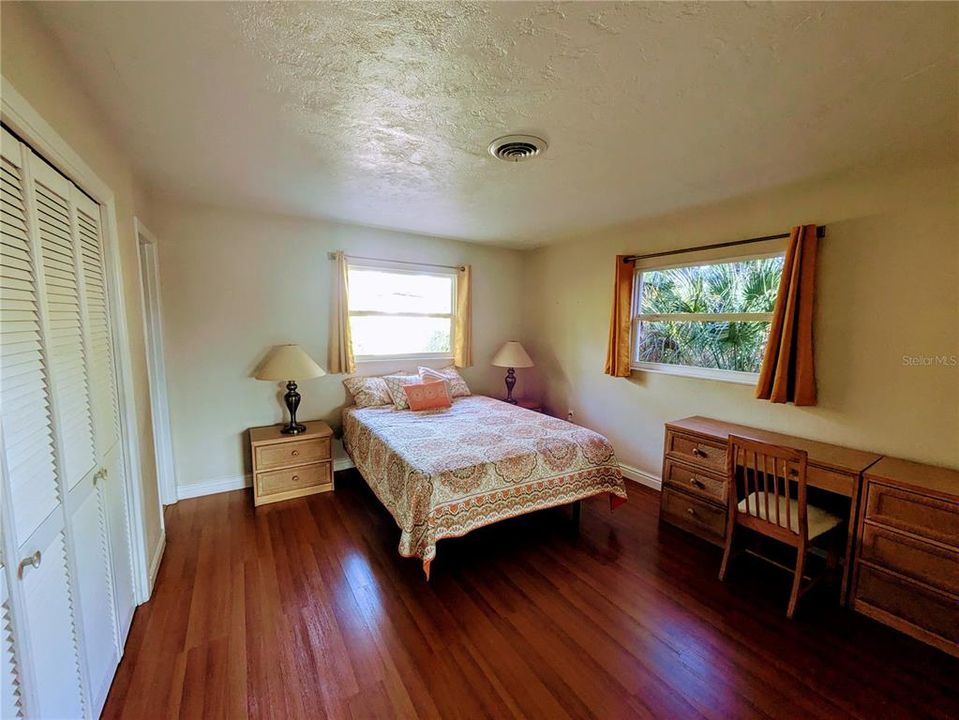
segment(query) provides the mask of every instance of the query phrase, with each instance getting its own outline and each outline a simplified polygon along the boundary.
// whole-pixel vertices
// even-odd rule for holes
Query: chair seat
[[[812,539],[829,531],[841,523],[842,519],[830,513],[807,502],[807,514],[808,538]],[[770,518],[766,519],[766,509],[763,494],[755,491],[738,503],[738,510],[742,513],[775,523],[776,519],[775,498],[770,496],[769,501]],[[793,498],[789,504],[791,530],[798,531],[799,526],[798,515],[798,503]],[[779,497],[779,526],[787,529],[786,497]]]

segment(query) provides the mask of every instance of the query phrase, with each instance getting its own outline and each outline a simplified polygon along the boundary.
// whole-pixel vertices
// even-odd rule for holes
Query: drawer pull
[[[24,571],[27,566],[31,566],[36,569],[40,567],[42,558],[42,553],[38,549],[35,553],[21,560],[18,566],[18,571],[17,573],[18,579],[22,579]]]
[[[687,513],[692,516],[696,516],[697,515],[696,510],[692,507],[688,507],[687,509]]]
[[[705,485],[702,481],[695,477],[691,477],[689,480],[690,485],[700,489],[704,489]]]
[[[692,448],[692,454],[697,457],[703,458],[707,458],[707,453],[698,447]]]
[[[298,475],[293,475],[291,479],[294,482],[298,482],[300,478],[299,477]]]

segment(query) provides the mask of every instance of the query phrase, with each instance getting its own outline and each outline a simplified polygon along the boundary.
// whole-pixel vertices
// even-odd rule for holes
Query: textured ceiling
[[[959,4],[857,3],[172,3],[46,3],[37,7],[124,141],[144,177],[158,193],[229,206],[243,206],[465,239],[528,246],[863,165],[930,153],[956,155],[959,120]],[[509,131],[541,135],[551,146],[542,158],[515,165],[493,159],[485,151],[490,140]]]

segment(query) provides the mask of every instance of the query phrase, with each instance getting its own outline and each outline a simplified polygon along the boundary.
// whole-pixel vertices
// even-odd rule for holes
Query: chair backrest
[[[807,453],[802,450],[765,443],[730,434],[728,443],[727,468],[729,487],[729,511],[737,521],[763,533],[783,539],[808,538],[806,491],[807,469]],[[737,495],[737,477],[742,479],[746,509],[740,509]]]

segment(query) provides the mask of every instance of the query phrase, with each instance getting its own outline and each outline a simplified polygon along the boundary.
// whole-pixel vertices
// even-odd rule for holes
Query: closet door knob
[[[18,579],[22,579],[24,571],[27,566],[31,566],[34,568],[39,568],[41,564],[42,554],[38,549],[35,553],[21,560],[18,566],[18,571],[17,573]]]

